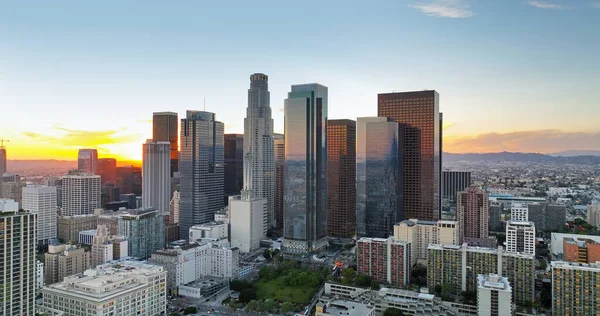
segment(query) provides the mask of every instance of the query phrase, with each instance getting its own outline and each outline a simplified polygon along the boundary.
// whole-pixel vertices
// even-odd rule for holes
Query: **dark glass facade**
[[[357,140],[356,175],[357,198],[356,205],[357,231],[358,237],[373,237],[386,238],[393,234],[393,225],[403,220],[401,180],[402,174],[399,128],[397,123],[388,118],[380,117],[357,118]]]
[[[327,164],[328,204],[327,233],[329,237],[346,238],[350,238],[355,235],[356,225],[356,218],[355,214],[356,204],[356,122],[351,120],[329,120],[327,124],[327,154],[328,160]]]
[[[439,112],[439,94],[434,90],[424,91],[378,94],[378,116],[391,118],[400,124],[402,139],[401,150],[403,154],[403,207],[405,217],[426,220],[440,220],[440,162],[441,132]]]
[[[457,201],[456,200],[457,192],[464,190],[471,185],[471,172],[465,171],[442,171],[442,198],[447,199],[453,202]]]
[[[129,166],[116,167],[116,182],[118,187],[121,194],[127,194],[132,193],[139,196],[142,194],[142,172],[141,167]]]
[[[283,184],[284,174],[285,148],[284,134],[274,134],[274,155],[275,177],[275,203],[274,203],[276,222],[276,227],[277,231],[282,232],[283,230],[283,194],[284,188]]]
[[[116,183],[116,159],[112,158],[103,158],[99,159],[98,158],[97,175],[101,175],[101,184],[103,185],[110,182],[114,184]]]
[[[317,84],[293,85],[292,89],[284,103],[285,123],[284,202],[284,251],[298,253],[310,252],[325,247],[327,243],[325,238],[327,233],[327,98],[327,87]]]
[[[87,148],[85,149],[79,149],[78,154],[78,170],[82,171],[87,173],[96,174],[97,171],[98,157],[97,149],[91,149]]]
[[[215,113],[199,111],[187,111],[186,118],[181,120],[181,149],[179,165],[180,181],[180,239],[189,239],[189,228],[194,225],[206,223],[214,220],[214,214],[224,207],[224,124],[215,120]]]
[[[243,185],[243,160],[244,150],[243,146],[244,138],[244,134],[224,134],[224,183],[225,201],[226,205],[229,196],[239,195]]]
[[[155,112],[153,115],[153,142],[170,142],[171,175],[172,178],[174,172],[178,172],[178,148],[179,144],[178,139],[178,114],[173,112]]]

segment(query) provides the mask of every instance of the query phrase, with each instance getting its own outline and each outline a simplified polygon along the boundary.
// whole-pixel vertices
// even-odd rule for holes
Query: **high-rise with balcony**
[[[36,233],[36,215],[28,212],[8,211],[2,211],[0,214],[0,235],[2,238],[0,245],[0,294],[2,298],[0,301],[0,314],[8,316],[35,315],[35,303],[37,280],[36,281],[37,271],[36,246],[37,246]]]
[[[225,202],[227,203],[230,196],[239,195],[243,186],[243,173],[244,143],[244,134],[224,134],[224,182]]]
[[[551,261],[552,277],[552,315],[596,315],[600,314],[600,264],[597,263],[589,264],[564,262],[560,261]]]
[[[22,189],[23,202],[22,209],[37,214],[37,236],[38,244],[45,245],[57,238],[57,223],[58,215],[56,187],[34,186],[28,186]]]
[[[463,191],[457,192],[456,216],[459,223],[460,232],[460,239],[462,243],[463,238],[488,238],[489,201],[488,194],[484,191],[474,186],[471,186]]]
[[[403,208],[405,217],[426,220],[438,220],[440,216],[440,164],[441,154],[439,106],[439,96],[437,92],[432,90],[421,91],[378,94],[378,116],[391,118],[400,124],[402,138],[401,151],[403,155]]]
[[[487,275],[479,275],[478,280],[477,299],[478,315],[512,316],[512,289],[507,278],[494,274],[489,274]]]
[[[97,171],[98,157],[97,149],[83,148],[85,149],[79,149],[78,156],[78,170],[82,172],[88,172],[86,173],[96,174]]]
[[[356,205],[357,237],[369,237],[386,238],[392,234],[394,224],[403,220],[402,203],[402,170],[400,150],[399,124],[386,117],[359,117],[357,121],[356,170]]]
[[[371,276],[380,283],[386,283],[396,287],[402,287],[407,284],[410,276],[411,262],[411,243],[395,240],[394,237],[382,238],[374,238],[362,237],[357,242],[357,272],[361,275]]]
[[[142,186],[142,206],[145,208],[155,208],[160,214],[169,215],[169,205],[171,198],[171,183],[170,170],[171,166],[170,155],[170,143],[166,142],[156,142],[148,140],[143,146]]]
[[[62,177],[62,215],[69,216],[75,215],[92,214],[94,210],[101,207],[101,180],[100,176],[83,173],[81,174],[72,174]]]
[[[354,236],[356,228],[356,218],[355,214],[356,202],[356,122],[351,120],[328,120],[327,143],[328,158],[327,167],[328,177],[327,181],[328,185],[328,216],[327,220],[328,226],[327,232],[329,237],[344,238],[350,238]]]
[[[213,220],[215,212],[223,208],[224,184],[224,123],[215,120],[215,113],[188,110],[185,118],[181,120],[181,150],[179,163],[180,183],[180,239],[187,239],[190,227],[197,224],[202,224]]]
[[[285,143],[283,134],[274,134],[274,148],[275,184],[275,203],[274,203],[276,222],[276,227],[278,231],[283,231],[283,202],[284,180],[284,172],[285,150]]]
[[[327,125],[328,88],[317,83],[311,84],[293,85],[284,103],[285,131],[284,194],[284,251],[295,253],[302,253],[314,251],[326,247],[327,223]]]
[[[170,150],[170,176],[173,176],[173,173],[178,171],[178,149],[179,145],[178,138],[178,114],[173,112],[154,112],[152,124],[153,128],[153,142],[169,142]]]
[[[507,222],[506,231],[506,248],[507,252],[516,253],[525,253],[535,255],[535,243],[536,229],[533,222],[511,221],[513,220]]]
[[[149,258],[154,251],[164,249],[165,245],[165,223],[164,216],[160,215],[155,209],[144,209],[128,210],[115,216],[118,218],[118,232],[128,240],[128,256],[141,259]]]
[[[270,93],[268,89],[268,76],[261,73],[255,73],[250,76],[250,87],[248,91],[248,105],[245,119],[244,120],[244,154],[251,153],[253,158],[252,170],[253,180],[252,188],[256,198],[267,198],[267,209],[268,227],[276,227],[274,208],[275,188],[273,121],[271,114],[270,99]]]

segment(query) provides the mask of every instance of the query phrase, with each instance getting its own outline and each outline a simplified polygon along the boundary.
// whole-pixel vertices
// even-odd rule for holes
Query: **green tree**
[[[358,275],[355,280],[355,285],[360,286],[367,287],[371,285],[372,278],[368,276],[364,275]]]
[[[252,284],[244,280],[234,280],[230,282],[230,289],[236,291],[240,292],[245,289],[250,288],[252,288]]]
[[[265,249],[263,253],[263,257],[268,260],[271,260],[272,258],[272,253],[270,249]]]
[[[341,281],[345,284],[351,284],[352,280],[353,281],[357,274],[355,270],[351,268],[345,268],[344,270],[343,268],[342,274],[343,280]]]
[[[240,292],[239,301],[242,303],[247,303],[251,301],[256,299],[257,297],[256,291],[252,288],[248,288],[246,289],[245,289]]]
[[[293,311],[294,309],[294,305],[288,302],[284,302],[281,307],[281,312],[285,314],[286,314]]]
[[[197,313],[197,308],[194,306],[190,306],[186,307],[184,311],[184,315],[194,314]]]
[[[371,279],[370,286],[372,290],[378,290],[380,289],[380,285],[378,281],[373,279],[372,281]]]
[[[383,316],[404,316],[403,312],[399,309],[395,308],[387,308],[383,314]]]
[[[249,301],[245,308],[245,311],[248,312],[256,311],[258,307],[257,302],[254,300],[250,300],[252,301]]]

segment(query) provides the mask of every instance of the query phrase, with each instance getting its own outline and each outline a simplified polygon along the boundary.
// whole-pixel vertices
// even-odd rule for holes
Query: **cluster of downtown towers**
[[[284,135],[274,134],[267,74],[251,74],[246,117],[244,121],[244,135],[224,135],[224,124],[216,120],[214,113],[188,110],[179,127],[178,139],[177,114],[168,112],[153,113],[153,140],[171,141],[171,172],[178,171],[180,176],[180,237],[186,239],[190,226],[212,221],[215,213],[223,209],[227,195],[239,194],[239,189],[252,190],[255,198],[266,198],[268,227],[284,235],[284,250],[291,252],[309,252],[327,246],[326,238],[379,237],[387,238],[392,232],[394,224],[405,219],[438,220],[440,216],[440,192],[442,137],[442,116],[439,112],[439,94],[435,91],[423,91],[379,94],[377,100],[378,112],[376,117],[361,117],[356,120],[328,120],[328,88],[319,84],[293,85],[284,102]],[[244,168],[251,166],[251,172],[242,172],[242,163],[245,159]]]

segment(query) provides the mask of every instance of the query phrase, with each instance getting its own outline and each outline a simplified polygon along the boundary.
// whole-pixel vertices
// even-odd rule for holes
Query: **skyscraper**
[[[224,137],[224,182],[225,202],[227,202],[229,196],[239,195],[241,191],[243,184],[244,137],[244,134],[225,134]]]
[[[178,172],[178,161],[179,157],[178,150],[179,145],[178,138],[178,114],[171,112],[153,112],[153,142],[170,142],[170,155],[171,165],[170,176],[172,177],[174,172]]]
[[[78,170],[92,174],[96,174],[97,170],[98,158],[98,154],[96,149],[85,148],[83,149],[79,149],[78,156]]]
[[[36,279],[37,274],[36,253],[36,215],[28,212],[8,211],[0,213],[0,234],[3,238],[0,244],[0,285],[0,291],[2,298],[0,301],[0,314],[8,316],[35,315]]]
[[[70,174],[62,178],[62,201],[63,205],[62,210],[62,215],[66,216],[92,214],[94,210],[101,207],[101,195],[100,176],[87,174]]]
[[[400,162],[400,143],[399,127],[397,123],[388,118],[380,117],[359,117],[357,121],[356,187],[356,209],[357,231],[358,237],[371,237],[386,238],[393,233],[393,225],[403,220],[401,180],[402,166]]]
[[[121,194],[129,194],[142,195],[142,172],[141,168],[131,165],[129,166],[116,167],[117,180],[116,178],[117,186]]]
[[[356,228],[356,129],[356,122],[351,120],[329,120],[327,127],[327,144],[328,158],[327,167],[328,177],[327,181],[328,185],[328,216],[327,220],[328,226],[327,232],[329,237],[350,238],[354,236]]]
[[[57,217],[58,219],[57,196],[56,187],[32,186],[23,187],[22,193],[23,199],[22,209],[29,212],[37,215],[37,236],[38,244],[45,245],[49,243],[49,241],[56,239],[57,235]]]
[[[109,182],[116,184],[116,158],[99,158],[98,161],[97,170],[96,174],[101,176],[101,184],[104,185]]]
[[[471,181],[471,172],[467,171],[442,171],[442,198],[455,202],[456,198],[458,192],[463,191],[472,184]]]
[[[169,215],[169,205],[171,198],[171,183],[170,170],[171,166],[170,155],[170,142],[155,142],[151,140],[147,140],[146,144],[143,144],[142,189],[142,206],[145,208],[155,208],[161,215]]]
[[[474,186],[470,186],[464,191],[457,192],[457,200],[456,215],[460,230],[460,238],[461,242],[465,238],[488,238],[489,201],[488,194],[484,191]]]
[[[440,216],[439,198],[440,194],[440,139],[439,96],[436,91],[422,91],[378,94],[378,116],[391,118],[399,123],[403,140],[401,150],[403,154],[403,201],[404,217],[428,220],[438,220]]]
[[[215,212],[223,208],[224,184],[224,124],[215,120],[215,113],[187,110],[186,118],[181,120],[181,149],[179,165],[180,179],[180,233],[181,239],[187,239],[190,227],[197,224],[202,224],[213,220]]]
[[[327,212],[327,124],[328,88],[319,84],[304,84],[302,85],[293,85],[284,103],[285,129],[284,197],[284,251],[299,253],[310,252],[326,246]]]
[[[275,227],[274,199],[275,197],[275,183],[273,125],[273,121],[271,116],[270,97],[270,93],[268,89],[268,76],[260,73],[255,73],[250,76],[250,88],[248,91],[248,105],[246,115],[244,122],[244,154],[251,153],[253,161],[252,167],[253,181],[252,187],[256,198],[267,198],[267,215],[269,227]]]
[[[274,161],[275,169],[275,201],[274,205],[275,209],[276,225],[277,230],[281,232],[283,231],[283,206],[284,176],[285,147],[284,135],[282,134],[274,134],[274,149],[275,157]]]
[[[0,146],[0,177],[5,173],[7,172],[7,153],[5,148],[2,143]]]

